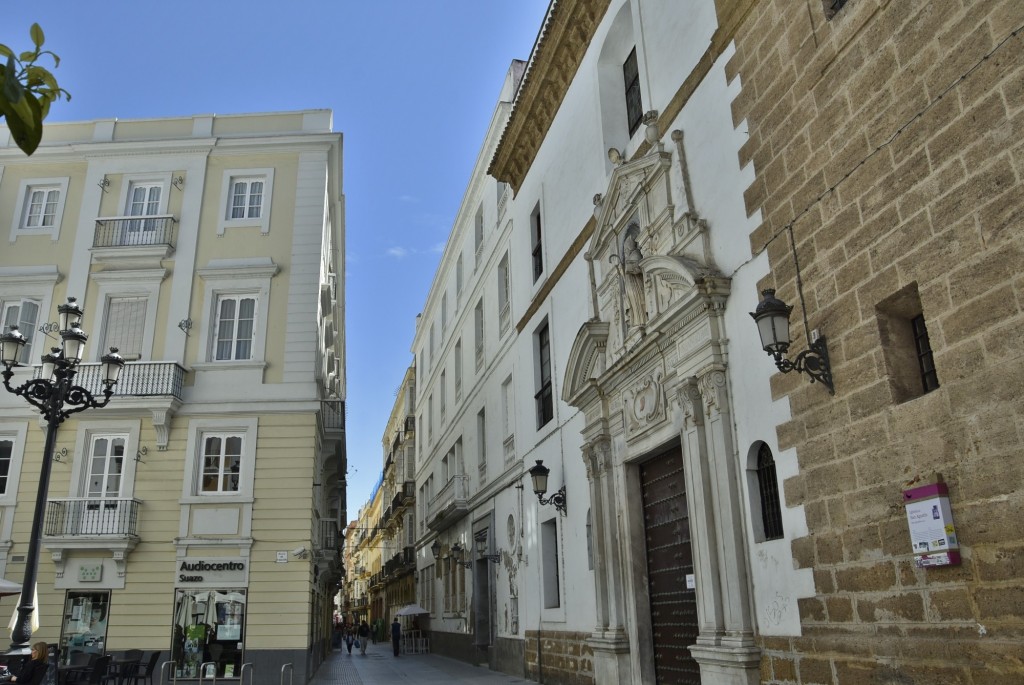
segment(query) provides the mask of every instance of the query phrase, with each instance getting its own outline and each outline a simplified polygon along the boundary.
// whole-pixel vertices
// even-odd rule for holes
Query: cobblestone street
[[[389,644],[379,643],[370,647],[365,657],[355,651],[350,655],[343,650],[333,652],[321,666],[312,681],[312,685],[389,685],[393,683],[414,683],[418,685],[525,684],[534,682],[461,662],[453,659],[431,654],[403,655],[397,658],[393,657]]]

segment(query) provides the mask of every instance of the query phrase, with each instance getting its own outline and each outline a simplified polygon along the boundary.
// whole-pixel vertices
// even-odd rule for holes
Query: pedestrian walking
[[[360,624],[357,631],[359,646],[362,655],[366,655],[367,644],[370,638],[370,627],[364,619]]]
[[[395,657],[398,657],[400,652],[401,625],[397,616],[395,616],[391,625],[391,638]]]
[[[353,644],[355,641],[355,637],[354,632],[352,627],[345,625],[345,643],[347,647],[348,654],[351,655]]]

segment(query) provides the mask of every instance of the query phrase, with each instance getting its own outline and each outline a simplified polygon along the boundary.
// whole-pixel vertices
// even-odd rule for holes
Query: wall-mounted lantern
[[[812,383],[817,381],[826,386],[830,394],[835,394],[825,336],[820,336],[810,342],[809,349],[801,352],[792,361],[785,357],[791,341],[790,332],[789,317],[792,307],[775,297],[775,289],[765,289],[762,293],[763,299],[751,315],[757,325],[763,349],[774,358],[777,368],[785,374],[794,370],[808,375]]]
[[[544,495],[547,491],[550,469],[543,465],[543,460],[536,460],[536,465],[529,470],[533,485],[534,492],[538,496],[538,500],[541,505],[553,504],[562,515],[566,515],[567,511],[566,489],[564,485],[549,498],[544,498]]]

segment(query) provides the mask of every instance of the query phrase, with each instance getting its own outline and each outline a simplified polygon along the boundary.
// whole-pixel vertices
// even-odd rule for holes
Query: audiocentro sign
[[[224,558],[209,558],[185,557],[176,560],[175,581],[176,587],[235,587],[247,585],[248,577],[248,560],[240,557]]]

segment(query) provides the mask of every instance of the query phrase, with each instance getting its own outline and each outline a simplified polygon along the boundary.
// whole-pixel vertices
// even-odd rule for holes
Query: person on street
[[[366,655],[367,644],[370,638],[370,627],[364,619],[360,624],[357,631],[360,650],[362,655]]]
[[[9,678],[9,682],[24,685],[40,685],[44,679],[48,669],[48,644],[44,642],[36,642],[31,649],[30,658],[23,662],[19,670],[14,671],[14,675]]]
[[[397,616],[395,616],[391,625],[391,638],[395,657],[398,657],[400,652],[401,625]]]
[[[349,655],[351,655],[353,644],[355,640],[354,629],[346,624],[345,629],[345,634],[344,638],[347,649]]]

